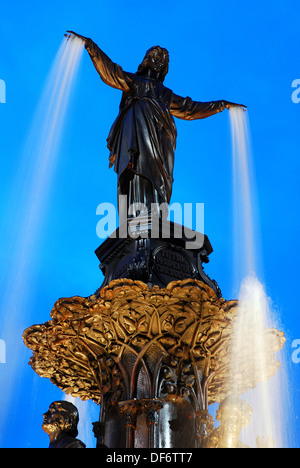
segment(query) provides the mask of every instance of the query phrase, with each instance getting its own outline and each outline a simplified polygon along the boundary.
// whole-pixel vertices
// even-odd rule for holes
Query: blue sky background
[[[28,276],[22,279],[26,296],[23,301],[13,284],[18,272],[18,260],[15,264],[16,242],[21,238],[29,209],[22,205],[22,187],[34,164],[34,153],[22,164],[25,142],[48,74],[66,29],[71,29],[91,38],[116,62],[129,71],[136,71],[148,48],[157,44],[167,48],[170,54],[170,67],[165,84],[177,94],[203,101],[223,99],[247,104],[251,129],[260,230],[259,273],[287,339],[285,350],[292,388],[294,445],[300,447],[299,426],[300,407],[299,403],[300,365],[292,361],[293,341],[300,338],[298,287],[299,279],[299,135],[300,105],[292,102],[292,81],[300,78],[299,55],[299,23],[300,5],[290,0],[241,2],[236,0],[207,2],[201,0],[140,2],[136,1],[44,2],[30,1],[2,2],[0,6],[0,78],[6,82],[6,104],[0,104],[0,277],[2,305],[5,297],[16,298],[21,305],[14,315],[4,307],[0,316],[0,338],[6,341],[6,364],[0,364],[0,447],[47,447],[49,438],[41,431],[42,415],[53,400],[62,398],[62,393],[48,381],[37,376],[27,364],[31,353],[22,345],[22,331],[33,324],[46,322],[57,298],[92,294],[103,282],[94,251],[102,241],[96,237],[96,208],[100,202],[116,202],[116,175],[108,167],[107,135],[118,111],[121,93],[102,84],[86,52],[83,58],[67,118],[54,175],[38,234],[31,249]],[[228,112],[204,120],[189,122],[177,120],[178,140],[175,162],[173,202],[205,203],[205,230],[214,248],[205,272],[217,280],[226,300],[238,296],[233,282],[232,175],[230,131]],[[97,420],[97,408],[89,404],[90,419]]]

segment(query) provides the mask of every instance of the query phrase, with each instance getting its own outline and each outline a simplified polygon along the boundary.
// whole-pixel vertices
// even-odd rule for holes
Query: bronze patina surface
[[[149,214],[153,209],[152,205],[169,204],[171,197],[173,185],[174,153],[176,146],[177,132],[174,117],[185,120],[203,119],[220,112],[227,108],[240,105],[224,100],[201,102],[177,95],[163,84],[169,68],[169,54],[167,50],[159,46],[151,47],[147,52],[142,62],[135,73],[125,71],[122,67],[114,62],[90,39],[69,30],[70,35],[78,37],[82,39],[93,63],[103,82],[113,88],[122,91],[122,95],[118,117],[113,124],[107,139],[107,145],[110,151],[110,164],[118,175],[118,196],[123,195],[127,197],[128,217],[134,217],[138,214]],[[141,207],[137,204],[142,204],[145,210]]]

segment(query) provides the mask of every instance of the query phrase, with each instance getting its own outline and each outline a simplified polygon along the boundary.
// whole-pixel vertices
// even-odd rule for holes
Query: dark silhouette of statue
[[[48,411],[43,415],[44,419],[42,427],[44,431],[50,436],[50,443],[49,448],[85,448],[85,444],[76,438],[78,434],[77,428],[79,420],[79,416],[77,408],[72,403],[65,401],[56,401],[51,404]]]
[[[182,97],[177,95],[163,84],[169,65],[169,55],[166,49],[156,46],[148,50],[143,61],[135,73],[126,72],[118,65],[113,62],[92,40],[71,31],[67,32],[82,39],[96,69],[104,83],[123,92],[119,113],[110,131],[107,142],[110,153],[110,167],[114,166],[114,169],[118,175],[118,195],[127,195],[128,206],[135,204],[143,204],[149,214],[152,204],[170,203],[173,181],[174,155],[176,144],[177,131],[173,117],[188,120],[201,119],[211,116],[228,108],[239,105],[224,100],[208,102],[197,102],[188,97]]]

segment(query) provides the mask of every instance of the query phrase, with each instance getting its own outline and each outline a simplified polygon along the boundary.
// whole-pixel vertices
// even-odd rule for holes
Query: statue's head
[[[143,61],[138,68],[138,72],[137,73],[141,75],[146,74],[149,69],[153,70],[156,73],[158,73],[159,80],[163,82],[168,71],[169,65],[169,55],[168,50],[159,46],[154,46],[147,51]]]
[[[49,435],[59,431],[64,432],[75,439],[78,434],[77,427],[79,420],[79,416],[77,408],[71,403],[66,401],[56,401],[51,404],[48,411],[43,415],[44,421],[42,427],[45,432]]]
[[[246,402],[238,397],[232,396],[228,397],[221,403],[217,412],[216,418],[223,426],[232,427],[237,427],[241,428],[246,426],[249,422],[253,411],[251,405]]]

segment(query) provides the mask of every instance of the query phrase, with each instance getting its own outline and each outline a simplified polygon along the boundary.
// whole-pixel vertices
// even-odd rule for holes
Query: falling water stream
[[[255,389],[249,391],[241,397],[252,405],[253,411],[250,424],[243,429],[241,436],[242,442],[251,447],[256,447],[256,440],[258,436],[274,441],[274,447],[284,447],[286,442],[286,423],[282,409],[285,403],[284,385],[286,380],[284,361],[280,363],[280,368],[276,376],[265,382],[267,373],[267,363],[265,357],[265,336],[264,332],[266,328],[277,328],[270,300],[267,296],[264,285],[258,278],[258,264],[261,264],[261,257],[259,249],[259,232],[256,220],[256,209],[255,186],[253,177],[247,112],[239,108],[232,108],[230,112],[230,116],[233,150],[234,222],[234,265],[235,281],[240,284],[238,318],[234,333],[234,341],[236,348],[241,350],[239,356],[234,356],[234,364],[233,373],[237,373],[243,366],[246,358],[243,352],[246,342],[250,353],[255,352],[258,357],[255,366],[258,370],[256,371],[258,384]],[[232,394],[235,394],[235,388],[232,388]],[[275,357],[280,360],[280,355]]]
[[[25,351],[21,339],[22,333],[28,322],[24,322],[24,317],[28,320],[31,315],[30,308],[31,293],[34,289],[34,269],[36,264],[38,247],[41,240],[43,222],[45,217],[58,159],[60,142],[70,98],[71,91],[74,84],[84,46],[81,40],[75,38],[71,40],[64,39],[60,47],[50,72],[32,123],[28,131],[28,135],[16,174],[15,180],[12,184],[11,198],[8,204],[10,212],[5,213],[1,234],[1,244],[6,246],[9,251],[9,259],[6,263],[4,278],[1,282],[2,290],[0,298],[1,316],[6,319],[1,321],[0,337],[6,344],[7,364],[1,367],[1,386],[0,437],[5,433],[4,429],[8,416],[10,418],[14,399],[22,396],[20,364]]]

